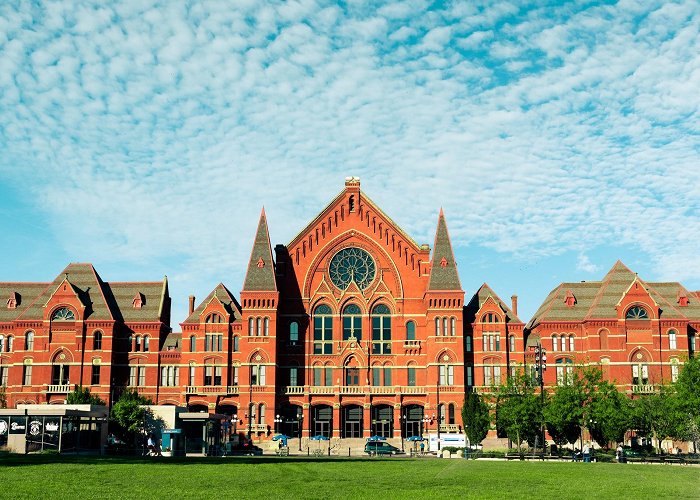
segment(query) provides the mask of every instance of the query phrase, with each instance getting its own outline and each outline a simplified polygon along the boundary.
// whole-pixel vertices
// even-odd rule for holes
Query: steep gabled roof
[[[678,282],[659,283],[643,281],[623,263],[618,260],[602,280],[576,283],[562,283],[551,292],[527,324],[526,328],[531,329],[544,321],[574,322],[598,319],[613,319],[618,317],[617,305],[636,280],[645,288],[653,300],[662,310],[662,318],[700,320],[700,300],[688,294],[689,302],[688,306],[680,307],[676,302],[679,290],[688,291]],[[565,298],[568,291],[573,292],[577,302],[571,307],[566,305]]]
[[[50,283],[0,283],[0,322],[9,322],[19,317],[36,299],[47,287]],[[7,301],[10,296],[16,293],[18,299],[16,308],[10,310],[7,306]]]
[[[38,319],[43,317],[44,307],[63,281],[67,279],[85,307],[85,319],[106,320],[115,319],[113,308],[109,306],[105,296],[106,286],[97,273],[92,265],[88,263],[71,263],[42,292],[21,315],[18,319]]]
[[[433,251],[432,262],[428,290],[434,291],[441,290],[461,290],[461,286],[453,251],[444,215],[442,208],[439,215]]]
[[[152,282],[111,282],[107,283],[114,303],[115,308],[118,312],[120,319],[126,322],[156,322],[161,321],[168,324],[167,311],[163,305],[168,303],[170,299],[167,286],[167,277],[164,281]],[[137,308],[133,307],[133,299],[137,293],[142,294],[145,299],[142,303],[142,308]]]
[[[277,291],[277,287],[271,246],[265,212],[263,207],[261,214],[244,282],[243,291]]]
[[[484,283],[477,291],[466,305],[464,309],[465,319],[465,323],[471,323],[475,321],[478,312],[490,296],[499,306],[503,311],[506,316],[507,323],[518,323],[522,324],[522,321],[490,287],[487,283]]]
[[[385,219],[388,224],[404,238],[406,242],[413,246],[413,250],[417,252],[421,251],[420,247],[410,235],[409,235],[392,219],[370,198],[363,191],[361,195],[361,205],[371,208],[372,212]],[[287,245],[287,248],[292,248],[302,240],[308,232],[312,230],[319,222],[327,217],[333,207],[343,200],[347,189],[344,189],[328,203],[311,222],[304,227]]]
[[[227,313],[231,315],[235,319],[240,319],[241,315],[241,307],[228,289],[220,282],[215,288],[194,310],[182,324],[196,324],[200,322],[200,317],[202,313],[215,296],[222,304]]]

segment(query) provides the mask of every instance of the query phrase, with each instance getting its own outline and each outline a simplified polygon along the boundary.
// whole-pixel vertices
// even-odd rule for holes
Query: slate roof
[[[196,324],[200,323],[200,316],[211,300],[216,296],[223,305],[227,313],[231,315],[236,320],[241,318],[241,308],[231,292],[221,283],[215,287],[215,288],[195,309],[191,315],[182,323],[185,324]]]
[[[11,321],[17,319],[34,320],[43,318],[44,307],[59,286],[67,279],[85,308],[85,319],[94,320],[139,321],[163,321],[168,324],[167,311],[164,307],[164,303],[169,300],[167,281],[159,282],[105,283],[90,263],[71,263],[50,283],[0,283],[0,297],[6,296],[0,307],[0,321]],[[20,294],[21,302],[16,309],[7,309],[6,300],[13,291]],[[140,309],[133,308],[132,301],[137,292],[145,296],[144,308]]]
[[[520,319],[504,301],[490,288],[488,284],[484,283],[472,297],[470,301],[466,304],[464,309],[465,317],[465,323],[471,323],[475,321],[477,313],[490,296],[492,297],[505,313],[507,323],[523,323]]]
[[[178,350],[181,348],[181,344],[182,334],[181,332],[170,332],[166,337],[164,341],[162,346],[161,351]]]
[[[440,211],[436,233],[428,290],[461,290],[461,286],[450,239],[443,211]]]
[[[263,208],[260,218],[249,262],[243,288],[244,291],[276,291],[277,289],[273,258],[265,212]],[[263,264],[261,268],[258,264],[261,259]]]
[[[571,282],[562,283],[553,289],[525,327],[529,329],[544,321],[553,321],[576,322],[595,319],[611,319],[617,317],[616,306],[637,278],[662,310],[662,317],[674,319],[688,319],[694,321],[700,320],[700,300],[687,290],[679,282],[645,282],[626,266],[619,259],[601,281]],[[679,290],[688,295],[689,305],[684,307],[678,306],[677,299]],[[570,290],[577,302],[571,308],[565,304],[565,297]]]

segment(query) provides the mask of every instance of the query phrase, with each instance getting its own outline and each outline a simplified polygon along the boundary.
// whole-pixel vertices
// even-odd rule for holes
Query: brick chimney
[[[512,295],[511,299],[512,303],[512,307],[511,308],[513,312],[517,317],[518,313],[518,296],[516,295]]]
[[[195,304],[195,297],[194,295],[190,295],[189,298],[189,312],[188,316],[193,314],[192,313],[194,312]]]

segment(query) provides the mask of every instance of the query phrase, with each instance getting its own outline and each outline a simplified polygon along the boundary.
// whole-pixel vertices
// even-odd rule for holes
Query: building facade
[[[439,213],[433,245],[418,244],[361,191],[359,178],[347,178],[343,189],[289,244],[272,247],[264,209],[261,214],[239,300],[221,283],[199,304],[191,295],[188,314],[177,333],[171,330],[168,279],[156,282],[104,282],[90,264],[71,264],[50,283],[0,283],[0,385],[4,386],[7,405],[64,402],[67,394],[80,384],[111,404],[128,387],[162,405],[185,405],[192,411],[231,415],[232,431],[261,439],[280,431],[288,436],[336,438],[408,438],[429,432],[462,433],[460,412],[467,390],[488,392],[529,361],[537,342],[550,353],[544,382],[549,388],[563,382],[575,366],[597,365],[629,395],[653,392],[660,384],[676,380],[682,361],[697,351],[700,322],[700,297],[677,283],[647,283],[618,261],[601,282],[562,283],[553,290],[527,325],[518,318],[516,295],[509,306],[485,283],[466,304],[444,214]]]

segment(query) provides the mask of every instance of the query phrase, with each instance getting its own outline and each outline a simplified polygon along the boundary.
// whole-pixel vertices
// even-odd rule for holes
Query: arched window
[[[101,350],[102,348],[102,332],[98,330],[96,330],[93,335],[93,350]]]
[[[671,359],[671,379],[673,383],[677,382],[679,373],[679,367],[678,360],[674,358],[675,359]]]
[[[354,338],[358,340],[362,340],[362,320],[360,307],[355,304],[348,304],[343,311],[343,340],[349,340],[350,338]]]
[[[150,338],[149,336],[145,336],[143,342],[143,350],[144,352],[148,352],[150,347]]]
[[[23,366],[23,386],[32,386],[32,365],[33,361],[30,359],[25,359]]]
[[[260,336],[261,334],[262,323],[261,318],[257,318],[256,321],[256,336]]]
[[[391,386],[392,384],[392,370],[391,365],[388,364],[390,363],[386,363],[383,367],[383,385],[386,386]]]
[[[473,336],[469,335],[465,337],[466,345],[466,352],[472,352],[472,337]]]
[[[270,318],[266,317],[264,319],[264,336],[269,336],[269,319]]]
[[[372,312],[372,339],[373,343],[372,352],[374,354],[391,354],[391,319],[389,307],[383,304],[376,305]]]
[[[237,335],[233,337],[233,352],[239,352],[239,336]]]
[[[75,321],[75,316],[73,311],[66,307],[62,307],[53,312],[51,319],[53,321]]]
[[[141,350],[141,336],[139,335],[138,334],[135,338],[135,352],[140,352]]]
[[[298,343],[299,339],[299,324],[295,321],[294,321],[290,323],[289,333],[289,337],[290,343],[294,345]]]
[[[568,384],[571,382],[573,374],[573,361],[568,358],[560,358],[555,361],[556,367],[556,376],[558,385],[563,385]]]
[[[409,341],[415,340],[415,322],[413,321],[408,321],[406,324],[406,340],[411,340]]]
[[[450,333],[451,336],[455,336],[456,334],[456,318],[452,317],[450,321],[451,322]]]
[[[669,340],[669,349],[677,349],[677,333],[676,331],[672,329],[673,330],[669,330],[668,334]],[[9,347],[8,345],[8,349],[9,351]]]
[[[259,404],[258,422],[261,426],[265,424],[265,417],[266,409],[265,404]]]
[[[249,336],[253,336],[254,334],[254,322],[255,322],[254,318],[250,317],[248,321],[249,328],[249,332],[248,334]]]
[[[333,339],[332,330],[332,312],[330,307],[324,303],[315,308],[314,313],[314,354],[332,354],[332,343]]]
[[[566,338],[566,336],[562,335],[561,338],[561,351],[566,351],[567,347]]]
[[[33,351],[34,347],[34,332],[29,330],[26,334],[25,341],[25,350],[28,351]]]
[[[256,386],[261,386],[266,385],[266,374],[265,365],[251,365],[251,385]]]
[[[128,338],[128,344],[127,348],[128,352],[132,352],[133,350],[133,335],[130,334]]]
[[[569,338],[569,350],[570,352],[574,352],[575,350],[575,337],[572,335],[570,335]]]
[[[638,306],[634,306],[627,310],[626,319],[636,320],[649,319],[648,312],[642,307]]]
[[[443,319],[443,330],[442,332],[443,336],[448,336],[448,318],[446,317],[444,318]]]
[[[552,338],[552,350],[553,352],[557,352],[559,350],[558,345],[559,337],[555,335],[553,335]]]
[[[441,332],[441,322],[439,317],[436,317],[435,320],[435,334],[436,336],[440,336]]]
[[[510,352],[514,352],[516,349],[516,340],[514,335],[510,335],[512,336],[509,336],[509,348]]]
[[[13,351],[14,337],[10,335],[10,336],[7,337],[7,352],[11,352]]]
[[[409,362],[407,369],[407,374],[408,386],[416,386],[416,368],[415,363],[411,362]]]
[[[692,332],[689,336],[689,354],[692,355],[696,352],[696,343],[697,335],[693,333]]]
[[[223,318],[220,314],[216,313],[211,313],[213,314],[208,315],[205,321],[207,323],[223,323]]]
[[[196,338],[193,334],[189,339],[189,348],[190,352],[196,352]]]
[[[455,405],[451,402],[448,406],[448,414],[447,419],[448,417],[447,423],[451,425],[455,425]]]

